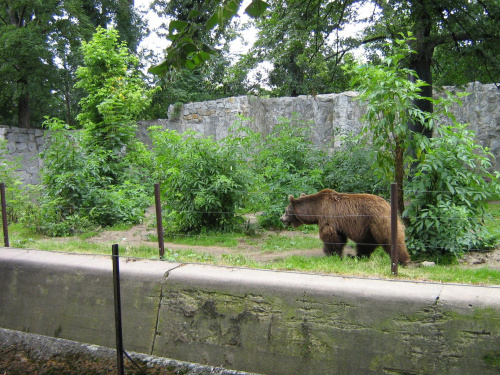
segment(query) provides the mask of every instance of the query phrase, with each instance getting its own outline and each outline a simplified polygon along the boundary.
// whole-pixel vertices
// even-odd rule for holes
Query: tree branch
[[[468,40],[473,40],[473,39],[469,33],[465,31],[465,32],[458,34],[452,33],[445,35],[440,36],[433,38],[433,40],[429,43],[434,47],[451,42],[456,42]]]
[[[390,38],[390,36],[377,36],[370,38],[366,39],[361,42],[362,46],[364,44],[372,43],[370,42],[381,41]]]

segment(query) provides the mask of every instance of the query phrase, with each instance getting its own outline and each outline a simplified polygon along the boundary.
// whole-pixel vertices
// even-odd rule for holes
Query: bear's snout
[[[287,225],[285,217],[285,215],[284,215],[280,217],[280,221],[286,226]]]
[[[292,221],[290,217],[285,213],[285,214],[281,216],[280,220],[283,224],[285,227],[291,225],[291,221]]]

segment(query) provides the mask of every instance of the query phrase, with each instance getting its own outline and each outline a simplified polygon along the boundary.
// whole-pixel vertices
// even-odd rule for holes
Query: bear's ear
[[[303,197],[307,195],[305,193],[301,193],[300,196],[301,197]]]
[[[290,203],[294,204],[295,200],[296,199],[292,196],[294,195],[289,195],[289,199]]]

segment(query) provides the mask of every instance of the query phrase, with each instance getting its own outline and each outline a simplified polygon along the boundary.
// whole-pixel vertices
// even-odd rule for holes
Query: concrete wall
[[[120,263],[125,350],[188,361],[265,374],[498,374],[500,370],[500,288],[353,278],[219,267],[148,260],[122,259]],[[0,327],[111,347],[115,346],[113,302],[112,269],[110,257],[55,253],[30,250],[0,248]]]

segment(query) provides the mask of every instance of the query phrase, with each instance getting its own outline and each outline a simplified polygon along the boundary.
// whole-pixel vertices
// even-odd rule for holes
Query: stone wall
[[[261,98],[249,96],[234,97],[211,101],[170,106],[167,119],[161,119],[150,121],[139,121],[137,135],[146,144],[151,145],[151,140],[148,135],[148,128],[153,125],[181,132],[191,129],[206,136],[211,136],[218,140],[227,136],[231,126],[237,121],[239,115],[252,118],[246,125],[266,136],[279,121],[279,117],[290,118],[296,113],[297,118],[312,124],[314,144],[329,147],[336,146],[336,135],[352,131],[357,134],[362,127],[361,118],[365,110],[361,102],[355,100],[357,92],[346,92],[339,94],[327,94],[323,95],[276,98]],[[465,91],[470,94],[462,100],[463,106],[456,105],[451,109],[458,121],[470,124],[470,129],[476,133],[478,142],[483,146],[489,148],[496,158],[493,169],[500,172],[500,90],[493,84],[470,83],[464,88],[459,89],[451,87],[445,89],[454,92]],[[9,158],[20,156],[24,165],[19,175],[27,184],[38,181],[39,161],[35,158],[43,148],[43,135],[41,130],[23,129],[0,127],[0,139],[8,139]]]
[[[339,94],[331,94],[319,95],[315,97],[309,96],[274,98],[261,98],[250,96],[234,97],[205,102],[189,103],[182,106],[170,106],[168,113],[169,120],[163,119],[139,122],[140,134],[147,134],[146,129],[150,126],[160,126],[181,132],[192,130],[207,136],[211,136],[218,140],[222,139],[228,135],[229,128],[238,120],[238,116],[248,117],[252,119],[247,125],[255,131],[265,135],[269,134],[281,118],[291,118],[295,115],[299,120],[311,123],[313,130],[313,139],[316,145],[329,145],[334,139],[339,130],[359,132],[362,126],[360,119],[364,111],[363,105],[353,99],[358,95],[354,92],[346,92]]]
[[[39,129],[31,129],[13,128],[0,125],[0,140],[7,140],[7,158],[10,160],[18,159],[22,167],[17,171],[20,179],[27,184],[36,184],[39,180],[39,171],[41,166],[41,162],[39,158],[39,153],[43,151],[44,139],[44,131]]]
[[[329,147],[336,144],[335,135],[352,131],[357,134],[363,126],[361,119],[365,111],[363,104],[356,100],[357,92],[347,92],[339,94],[329,94],[314,96],[307,96],[276,98],[263,98],[244,96],[197,103],[191,103],[180,106],[170,106],[168,114],[169,120],[162,119],[140,122],[141,133],[147,136],[147,127],[157,125],[181,132],[191,129],[207,136],[212,136],[216,139],[221,139],[227,136],[229,127],[238,119],[238,115],[253,118],[248,124],[252,129],[265,135],[269,133],[278,122],[280,117],[291,118],[295,113],[300,120],[311,122],[313,126],[313,139],[315,144]],[[468,96],[462,98],[462,105],[454,105],[451,110],[459,122],[470,124],[470,129],[476,133],[479,144],[488,148],[495,157],[493,169],[500,172],[500,90],[493,84],[470,83],[464,88],[445,87],[450,92],[468,92]]]
[[[469,129],[475,132],[478,143],[485,147],[487,147],[496,158],[494,168],[496,171],[500,171],[500,90],[494,84],[485,85],[478,83],[470,83],[464,90],[453,87],[446,87],[445,89],[453,93],[462,92],[464,91],[470,94],[462,99],[462,105],[454,105],[452,111],[458,122],[469,124]]]

